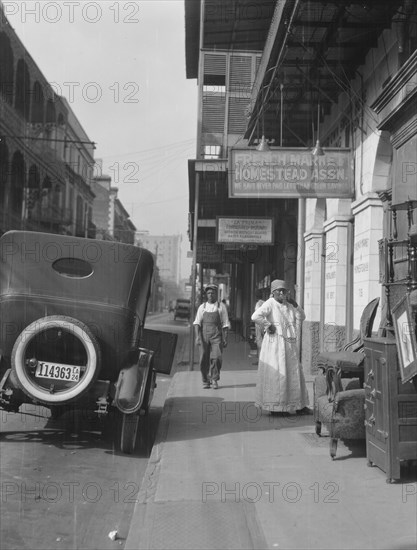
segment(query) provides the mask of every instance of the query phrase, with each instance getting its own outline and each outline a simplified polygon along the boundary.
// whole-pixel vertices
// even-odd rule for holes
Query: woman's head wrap
[[[289,289],[288,285],[284,280],[276,279],[272,281],[271,286],[271,293],[272,293],[276,290],[280,289],[284,289],[288,290]]]

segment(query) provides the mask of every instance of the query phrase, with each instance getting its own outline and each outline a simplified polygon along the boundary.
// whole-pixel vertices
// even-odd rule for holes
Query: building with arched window
[[[65,98],[57,95],[9,23],[0,5],[0,224],[0,234],[11,229],[20,229],[85,236],[93,233],[91,214],[94,195],[91,189],[94,166],[94,147]]]

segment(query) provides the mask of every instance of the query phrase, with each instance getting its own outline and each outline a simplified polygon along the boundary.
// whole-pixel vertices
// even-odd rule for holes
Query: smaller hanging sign
[[[217,217],[216,222],[216,243],[226,243],[230,244],[235,243],[269,245],[273,245],[274,225],[274,219],[270,217],[246,217],[231,216],[227,217]]]

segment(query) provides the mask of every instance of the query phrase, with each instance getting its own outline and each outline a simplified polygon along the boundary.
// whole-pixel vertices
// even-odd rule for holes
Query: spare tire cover
[[[58,315],[41,318],[31,323],[21,332],[14,345],[11,358],[12,373],[22,391],[34,401],[49,404],[61,404],[76,400],[91,387],[98,375],[101,361],[99,344],[96,338],[85,324],[71,317]]]

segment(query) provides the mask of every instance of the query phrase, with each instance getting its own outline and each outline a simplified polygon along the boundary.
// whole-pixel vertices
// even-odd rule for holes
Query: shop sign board
[[[222,246],[217,244],[212,241],[197,241],[196,261],[197,263],[212,264],[217,263],[221,263],[223,260],[223,253]]]
[[[260,151],[250,148],[243,149],[231,148],[229,152],[229,168],[228,172],[229,198],[354,198],[354,179],[352,154],[350,149],[330,148],[324,148],[324,156],[313,157],[310,150],[303,148],[272,148],[268,151]]]
[[[216,243],[234,244],[238,243],[247,244],[272,245],[274,233],[274,219],[271,217],[249,217],[231,216],[227,217],[219,216],[216,219]]]

